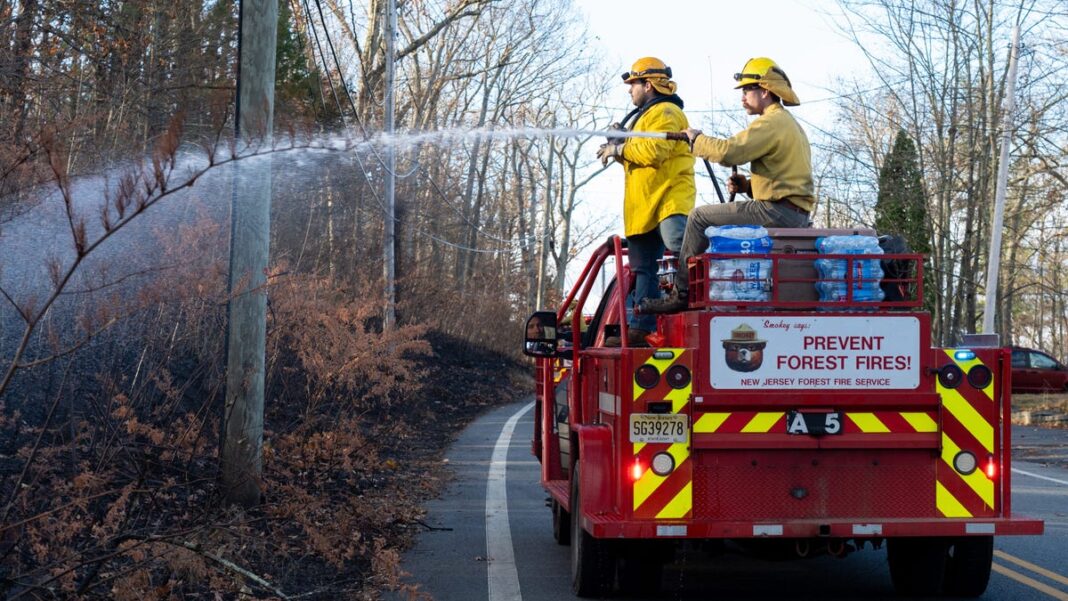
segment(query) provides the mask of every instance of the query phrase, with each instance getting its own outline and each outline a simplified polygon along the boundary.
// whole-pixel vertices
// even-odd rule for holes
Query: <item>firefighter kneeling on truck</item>
[[[675,313],[688,306],[688,259],[707,250],[709,243],[704,231],[710,226],[733,225],[756,225],[793,228],[808,227],[816,203],[812,173],[810,144],[802,128],[783,106],[798,106],[800,102],[784,71],[770,58],[751,58],[734,78],[742,92],[742,105],[748,114],[758,116],[747,129],[727,139],[711,137],[693,128],[686,129],[694,155],[728,166],[750,163],[752,180],[736,173],[728,181],[728,191],[746,193],[755,200],[696,207],[688,217],[680,255],[679,267],[674,290],[667,297],[642,299],[637,312],[644,314]]]

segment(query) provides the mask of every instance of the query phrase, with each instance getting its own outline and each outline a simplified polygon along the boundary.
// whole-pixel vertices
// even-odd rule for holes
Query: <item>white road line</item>
[[[1015,468],[1010,469],[1012,472],[1035,478],[1044,480],[1068,486],[1068,481],[1053,478],[1033,473]]]
[[[495,445],[488,473],[485,510],[487,557],[488,601],[522,601],[510,529],[507,501],[506,479],[507,471],[507,453],[516,424],[523,415],[533,407],[533,402],[523,407],[506,422]]]

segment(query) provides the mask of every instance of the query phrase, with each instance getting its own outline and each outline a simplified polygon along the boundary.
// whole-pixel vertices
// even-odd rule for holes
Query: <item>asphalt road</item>
[[[569,548],[556,545],[551,536],[551,514],[545,503],[547,496],[539,484],[539,465],[530,452],[532,414],[525,404],[514,404],[489,412],[466,429],[445,455],[455,477],[443,496],[429,504],[426,523],[435,529],[421,534],[416,545],[404,558],[405,580],[439,601],[540,601],[570,599]],[[1015,427],[1014,442],[1030,448],[1029,455],[1041,458],[1015,462],[1013,478],[1013,511],[1046,520],[1046,534],[1038,537],[999,537],[995,543],[995,567],[984,600],[1068,601],[1068,469],[1063,461],[1048,460],[1066,455],[1068,432]],[[895,599],[883,549],[872,551],[870,546],[843,559],[821,557],[800,561],[767,561],[730,553],[712,559],[696,556],[687,559],[687,570],[667,566],[661,592],[650,599]]]

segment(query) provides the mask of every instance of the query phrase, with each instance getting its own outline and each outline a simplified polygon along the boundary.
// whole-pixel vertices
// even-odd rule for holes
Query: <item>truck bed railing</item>
[[[737,254],[731,253],[707,253],[690,259],[689,267],[689,303],[692,308],[727,309],[764,309],[781,308],[819,310],[874,310],[920,308],[923,304],[923,256],[918,254],[893,254],[871,255],[805,253]],[[748,274],[740,268],[728,276],[713,277],[709,275],[712,261],[740,261],[750,264],[757,261],[766,261],[763,269],[751,270]],[[821,277],[816,267],[816,260],[844,261],[843,277]],[[894,300],[861,300],[862,291],[882,290],[885,295],[887,288],[896,293]],[[839,289],[845,295],[834,300],[820,298],[817,284]],[[866,277],[872,261],[879,261],[886,274],[882,277]]]

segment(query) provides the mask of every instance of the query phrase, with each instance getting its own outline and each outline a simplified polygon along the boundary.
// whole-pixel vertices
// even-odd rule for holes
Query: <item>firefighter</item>
[[[695,205],[694,159],[686,142],[647,138],[611,139],[600,147],[596,156],[607,166],[612,160],[622,164],[625,173],[624,222],[630,268],[636,275],[635,287],[627,297],[628,314],[633,313],[633,308],[639,299],[656,297],[659,293],[656,262],[668,248],[676,254],[681,250],[687,215]],[[637,60],[622,78],[629,87],[632,102],[636,108],[621,124],[613,124],[612,128],[662,132],[687,130],[689,126],[670,67],[657,58],[645,57]],[[655,317],[648,315],[632,315],[628,321],[628,346],[648,346],[644,338],[655,329]],[[620,346],[621,338],[613,336],[605,340],[606,346]]]
[[[770,58],[751,58],[734,78],[742,92],[742,105],[748,114],[757,117],[747,129],[727,139],[714,138],[690,127],[686,131],[695,155],[728,166],[750,163],[751,179],[736,173],[728,181],[728,190],[732,195],[741,191],[755,200],[700,206],[691,213],[686,225],[675,288],[668,296],[651,295],[640,303],[639,312],[646,315],[676,312],[687,308],[688,270],[684,268],[690,258],[705,251],[710,243],[704,233],[709,226],[730,225],[761,225],[767,227],[808,227],[816,203],[812,174],[810,145],[804,130],[783,106],[798,106],[800,102],[785,72]]]

